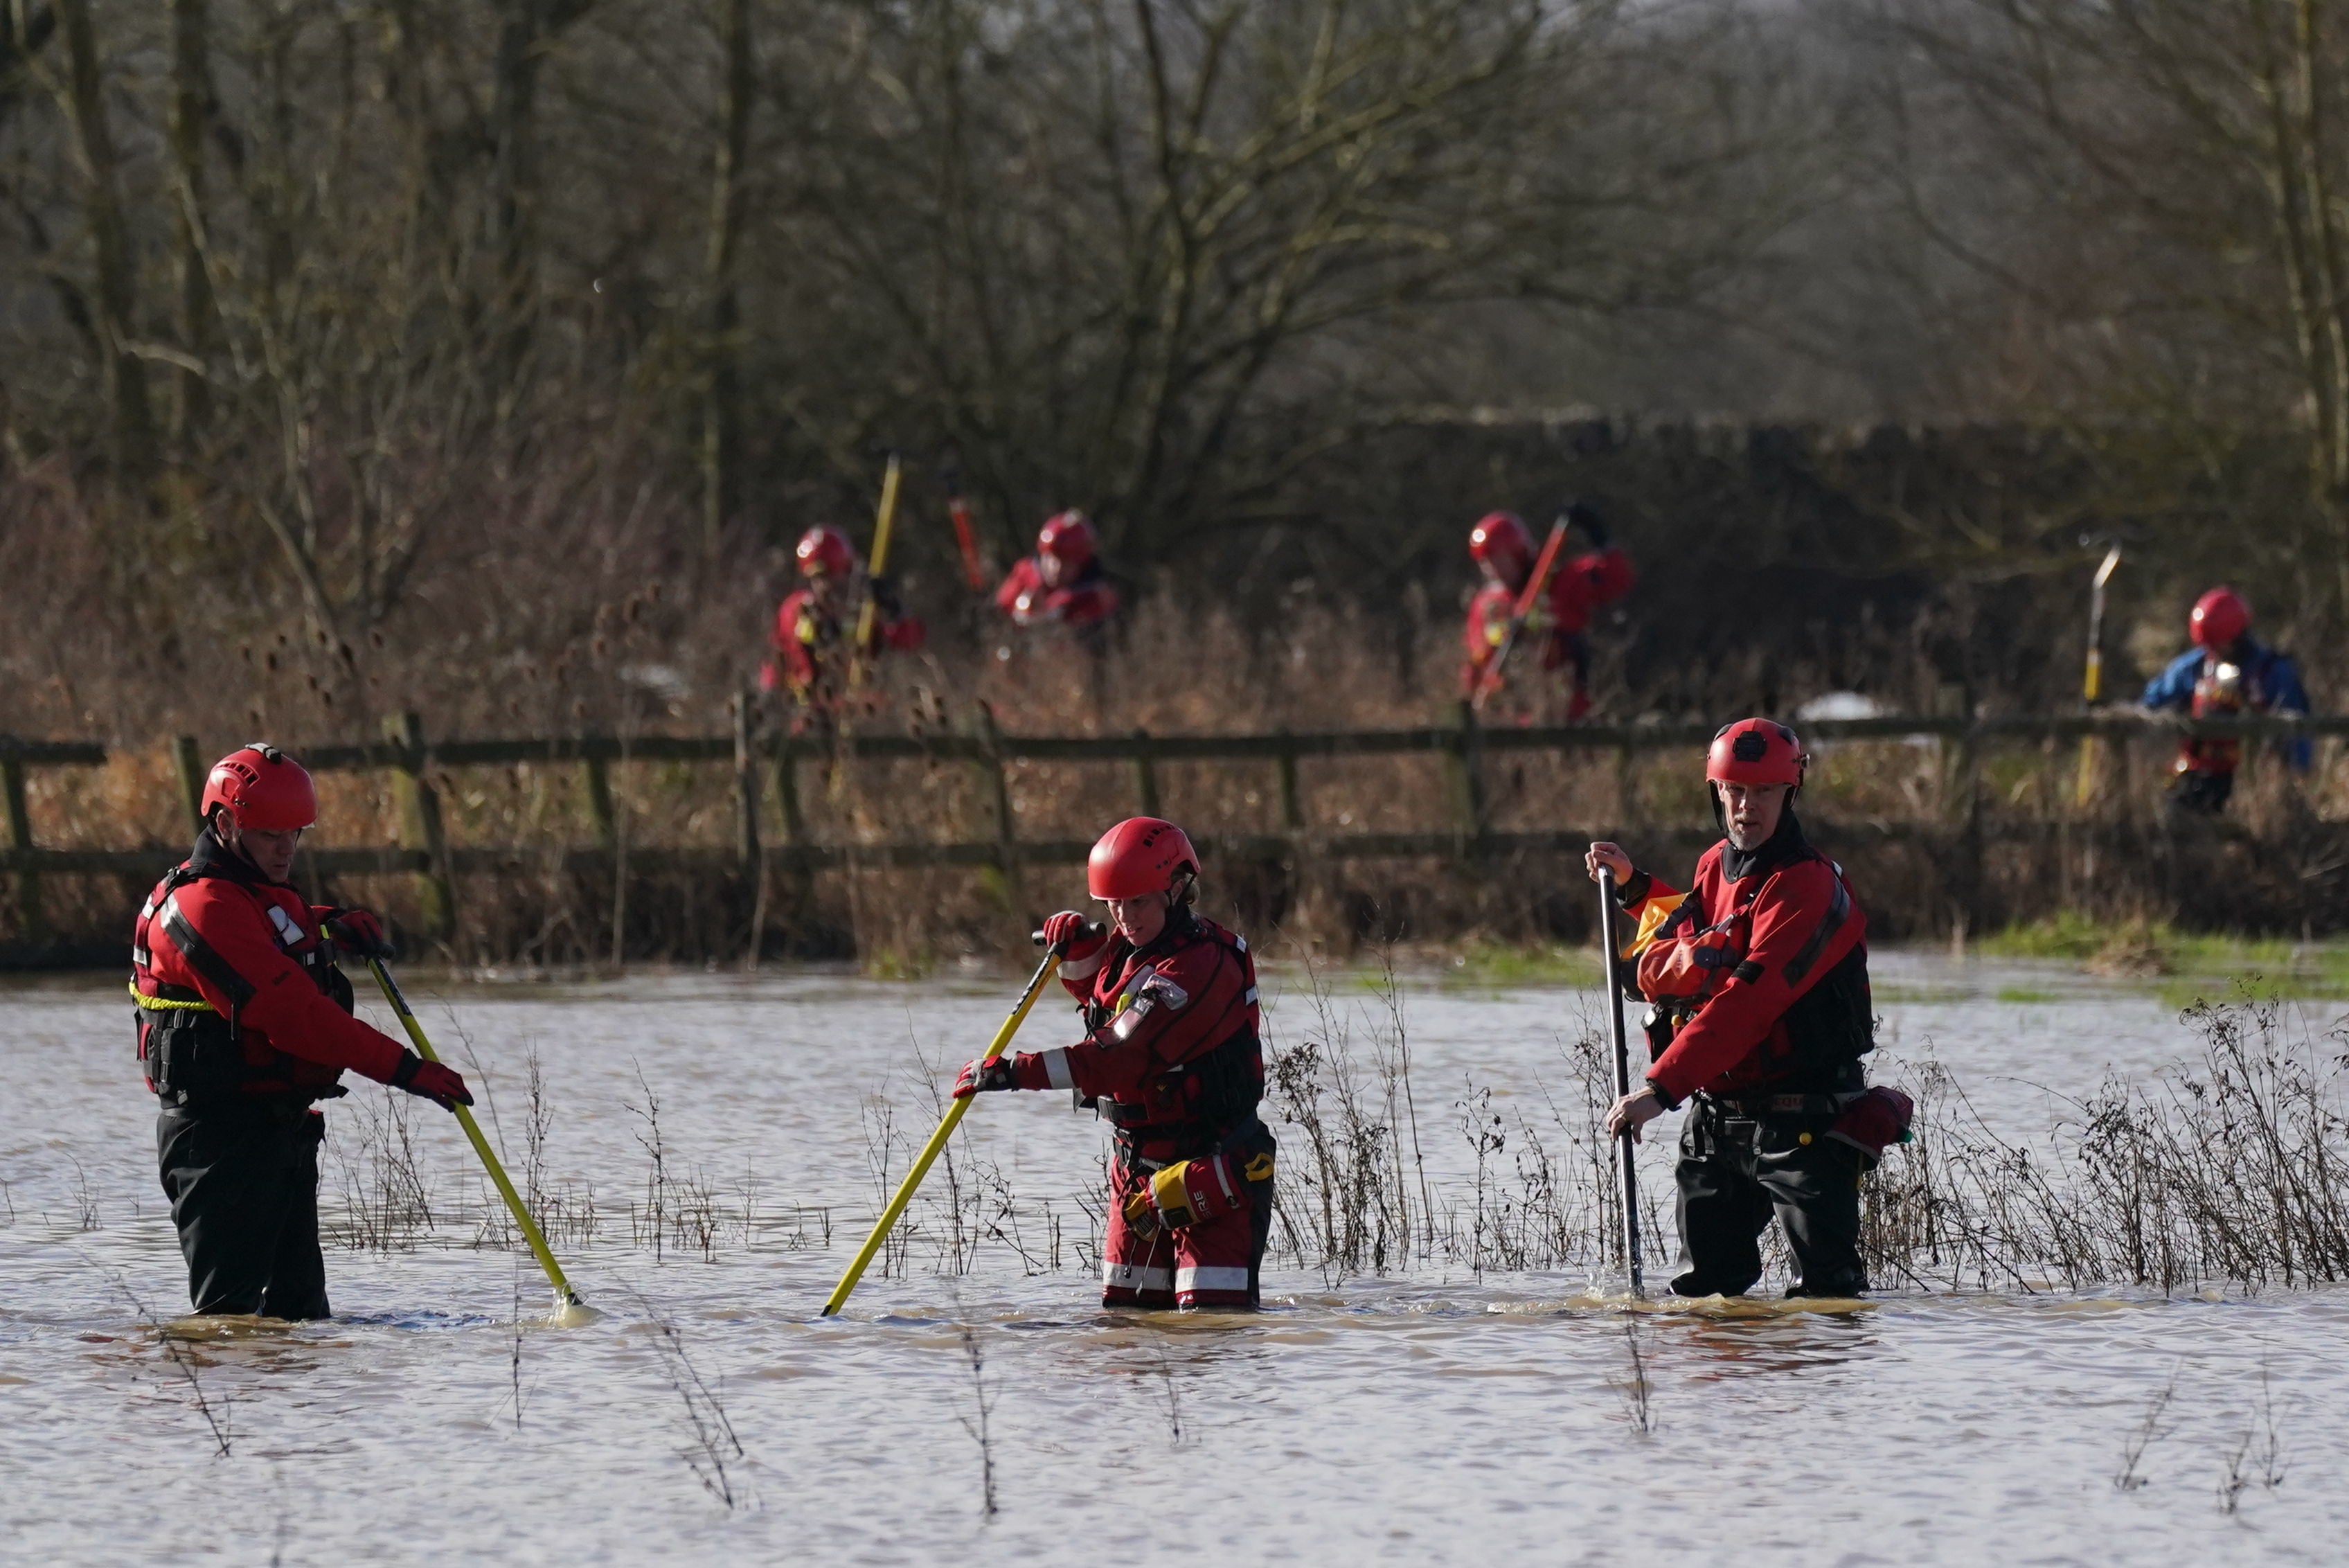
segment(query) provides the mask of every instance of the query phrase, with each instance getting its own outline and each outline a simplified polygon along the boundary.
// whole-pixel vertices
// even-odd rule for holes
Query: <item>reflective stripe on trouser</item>
[[[1268,1188],[1250,1185],[1240,1206],[1205,1223],[1170,1231],[1163,1229],[1146,1239],[1135,1234],[1123,1217],[1126,1198],[1147,1185],[1148,1172],[1129,1169],[1129,1161],[1113,1158],[1104,1255],[1103,1304],[1153,1307],[1252,1305],[1257,1303],[1263,1241],[1269,1231],[1253,1212],[1261,1190],[1268,1203]]]

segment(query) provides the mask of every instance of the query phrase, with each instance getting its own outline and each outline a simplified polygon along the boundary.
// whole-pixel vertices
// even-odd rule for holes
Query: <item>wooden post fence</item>
[[[429,758],[420,716],[412,711],[387,717],[383,732],[398,751],[393,760],[395,796],[399,808],[402,846],[424,851],[427,867],[418,874],[417,888],[422,921],[429,935],[444,945],[453,938],[457,919],[453,872],[438,795],[424,774]]]
[[[323,876],[412,874],[426,931],[446,943],[458,928],[457,874],[497,871],[545,847],[450,846],[433,778],[450,771],[525,763],[581,767],[596,843],[561,849],[566,866],[608,867],[624,883],[630,868],[785,878],[781,918],[794,929],[804,917],[814,875],[852,867],[994,867],[1014,901],[1023,867],[1081,864],[1091,837],[1058,842],[1023,838],[1013,805],[1008,769],[1019,760],[1126,765],[1143,810],[1164,812],[1162,763],[1274,765],[1279,818],[1274,831],[1190,825],[1204,853],[1314,861],[1571,854],[1589,832],[1638,824],[1548,821],[1530,829],[1496,828],[1483,767],[1489,753],[1553,753],[1616,759],[1622,776],[1640,753],[1702,753],[1716,727],[1709,722],[1483,728],[1468,711],[1445,722],[1411,728],[1226,735],[1128,734],[1099,737],[1007,734],[983,708],[964,733],[801,735],[760,732],[754,702],[738,702],[729,733],[429,741],[417,714],[392,718],[377,742],[288,748],[314,772],[389,773],[399,808],[399,845],[305,848],[305,867]],[[1996,842],[2046,840],[2057,825],[2010,812],[1984,788],[1984,759],[1992,750],[2105,738],[2124,780],[2133,747],[2186,733],[2265,742],[2294,736],[2349,737],[2349,716],[2193,720],[2128,713],[1986,717],[1957,711],[1805,724],[1805,739],[1816,744],[1939,739],[1946,758],[1939,804],[1911,821],[1812,823],[1816,833],[1917,843],[1943,863],[1952,919],[1981,929],[1991,913],[1982,866]],[[823,760],[950,763],[968,767],[987,819],[966,842],[916,832],[885,842],[820,842],[802,809],[798,766]],[[12,924],[35,949],[49,933],[43,879],[67,874],[151,878],[184,855],[184,841],[129,849],[43,848],[36,844],[27,782],[34,768],[104,766],[104,745],[0,739],[0,873],[10,879]],[[1309,822],[1302,770],[1321,761],[1423,756],[1443,770],[1450,790],[1444,820],[1413,830],[1328,833]],[[622,760],[732,766],[736,811],[727,841],[702,846],[626,843],[609,773]],[[204,757],[192,737],[165,739],[191,826]],[[771,763],[782,827],[779,843],[761,832],[764,767]],[[2115,809],[2142,814],[2153,808],[2121,789]],[[2255,766],[2273,765],[2261,745],[2248,753]],[[2338,747],[2326,747],[2327,766],[2340,766]]]

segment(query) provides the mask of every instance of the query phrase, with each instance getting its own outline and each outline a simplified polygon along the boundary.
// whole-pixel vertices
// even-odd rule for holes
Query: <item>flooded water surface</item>
[[[1320,1259],[1304,1131],[1282,1125],[1286,1228],[1260,1314],[1105,1314],[1093,1285],[1102,1128],[1056,1095],[987,1096],[907,1235],[833,1321],[816,1313],[935,1112],[936,1089],[1000,1022],[1012,981],[974,973],[905,985],[801,974],[647,978],[581,988],[409,985],[435,1040],[487,1086],[482,1121],[546,1209],[557,1250],[598,1320],[550,1325],[543,1281],[497,1218],[451,1119],[361,1083],[333,1106],[324,1181],[335,1320],[313,1325],[184,1322],[185,1279],[153,1169],[152,1103],[138,1085],[119,981],[12,990],[0,1130],[0,1418],[7,1422],[0,1557],[21,1562],[2337,1562],[2349,1513],[2349,1290],[1897,1290],[1859,1307],[1794,1311],[1773,1300],[1623,1310],[1620,1278],[1566,1236],[1531,1268],[1496,1267],[1540,1148],[1559,1179],[1588,1181],[1564,1138],[1585,1096],[1571,1050],[1598,999],[1567,986],[1483,990],[1408,977],[1400,991],[1411,1094],[1378,1147],[1404,1164],[1410,1241],[1350,1272]],[[2148,1075],[2197,1052],[2172,999],[2047,968],[1961,966],[1896,954],[1878,962],[1889,1053],[1943,1064],[1988,1122],[2030,1136],[2112,1071]],[[1355,1072],[1395,1052],[1389,1005],[1369,981],[1268,974],[1274,1048],[1352,1031]],[[1047,999],[1022,1037],[1031,1048],[1071,1036],[1070,1013]],[[1650,1197],[1669,1194],[1663,1149],[1647,1151]],[[2341,1007],[2310,1003],[2297,1023],[2322,1034]]]

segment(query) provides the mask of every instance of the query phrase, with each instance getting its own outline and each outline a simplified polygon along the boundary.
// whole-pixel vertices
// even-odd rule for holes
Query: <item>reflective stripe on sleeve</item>
[[[1040,1054],[1040,1058],[1047,1076],[1049,1087],[1055,1090],[1067,1090],[1074,1087],[1067,1050],[1063,1048],[1051,1048]]]
[[[1186,1266],[1176,1271],[1174,1288],[1178,1293],[1207,1291],[1245,1293],[1248,1287],[1248,1270],[1244,1267]]]
[[[1104,1286],[1139,1291],[1164,1291],[1174,1288],[1174,1275],[1166,1269],[1104,1261],[1103,1278]],[[1241,1288],[1245,1288],[1245,1270],[1242,1270],[1243,1281]],[[1195,1271],[1184,1270],[1186,1276]]]

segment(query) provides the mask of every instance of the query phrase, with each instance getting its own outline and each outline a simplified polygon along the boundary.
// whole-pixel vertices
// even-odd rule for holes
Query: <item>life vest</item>
[[[1238,964],[1241,984],[1227,1010],[1228,1026],[1214,1046],[1144,1078],[1140,1104],[1101,1101],[1098,1110],[1125,1137],[1171,1138],[1185,1144],[1219,1141],[1237,1127],[1255,1121],[1266,1077],[1257,1019],[1257,988],[1252,956],[1244,939],[1195,915],[1156,961],[1147,961],[1125,974],[1113,998],[1096,998],[1084,1011],[1089,1031],[1110,1030],[1123,1039],[1160,1006],[1174,1010],[1190,1003],[1178,981],[1161,967],[1165,957],[1201,941],[1222,948]]]
[[[340,1072],[270,1047],[242,1028],[234,1012],[223,1016],[197,990],[163,980],[155,973],[150,929],[159,919],[179,919],[172,898],[182,887],[211,878],[254,886],[258,877],[231,863],[205,836],[190,860],[168,873],[143,905],[135,928],[129,993],[134,1003],[138,1060],[150,1090],[178,1101],[247,1094],[294,1094],[311,1098],[334,1098],[347,1092],[332,1081]],[[279,901],[258,900],[271,920],[278,944],[313,982],[346,1013],[355,1013],[355,1000],[348,980],[333,962],[331,944],[317,932],[303,930]]]
[[[1699,929],[1695,922],[1700,909],[1695,900],[1682,898],[1648,938],[1637,964],[1636,985],[1640,994],[1659,1008],[1676,1013],[1682,1020],[1693,1014],[1729,978],[1757,979],[1761,971],[1745,957],[1750,945],[1752,902],[1765,877],[1748,877],[1749,889],[1724,919]]]
[[[2245,670],[2229,661],[2206,662],[2193,691],[2189,711],[2194,718],[2230,717],[2246,712],[2251,706]],[[2236,737],[2188,737],[2182,739],[2175,770],[2179,773],[2231,774],[2240,765],[2241,743]]]
[[[1730,885],[1743,889],[1727,916],[1701,927],[1702,900],[1692,895],[1681,896],[1652,927],[1643,919],[1635,977],[1636,990],[1651,1005],[1646,1023],[1651,1059],[1661,1059],[1677,1033],[1732,979],[1753,983],[1763,972],[1750,958],[1754,903],[1782,866]],[[1764,1044],[1768,1077],[1785,1085],[1832,1090],[1850,1086],[1859,1058],[1873,1049],[1873,1012],[1863,943],[1855,946],[1789,1006]],[[1855,905],[1840,865],[1806,847],[1800,857],[1826,863],[1834,872],[1834,890],[1827,909],[1784,971],[1788,984],[1799,986],[1808,976],[1853,915]]]

